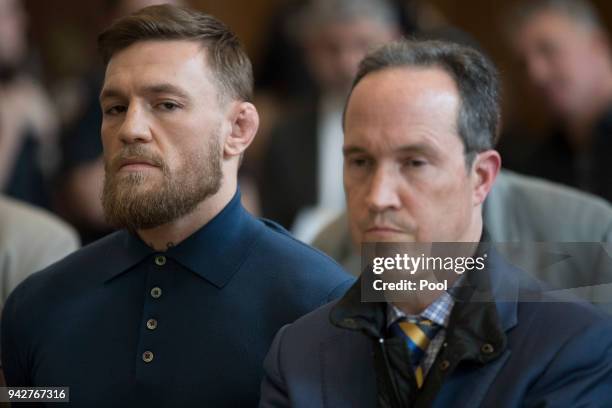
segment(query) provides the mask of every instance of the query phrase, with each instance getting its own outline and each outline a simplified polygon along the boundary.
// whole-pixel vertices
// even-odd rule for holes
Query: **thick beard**
[[[181,218],[190,213],[202,202],[219,191],[222,182],[221,155],[218,135],[213,134],[205,157],[192,153],[186,156],[182,167],[173,173],[169,169],[162,159],[147,152],[142,145],[129,146],[113,162],[105,164],[105,176],[102,202],[106,219],[109,224],[119,228],[125,228],[132,232],[158,227]],[[162,173],[162,184],[152,183],[147,173],[139,172],[117,175],[119,158],[136,157],[146,158],[158,165]]]

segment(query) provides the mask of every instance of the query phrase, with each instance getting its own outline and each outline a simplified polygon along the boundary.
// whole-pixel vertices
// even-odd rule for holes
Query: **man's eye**
[[[115,105],[108,108],[104,111],[105,114],[110,115],[116,115],[125,112],[126,108],[125,106],[119,105]]]
[[[425,166],[428,163],[424,160],[420,159],[409,159],[404,162],[404,164],[405,166],[413,168],[417,168]]]
[[[353,159],[349,159],[349,163],[351,166],[358,167],[364,167],[368,166],[370,162],[368,159],[364,158],[351,158]]]
[[[178,109],[180,106],[177,104],[173,102],[164,102],[158,105],[162,110],[168,111],[172,111]]]

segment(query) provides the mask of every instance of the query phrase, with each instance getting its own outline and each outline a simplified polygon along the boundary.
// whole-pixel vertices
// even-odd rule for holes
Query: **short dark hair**
[[[220,94],[238,100],[251,101],[253,96],[253,79],[252,66],[236,35],[223,23],[213,16],[184,7],[168,5],[157,5],[144,8],[132,14],[119,19],[98,36],[98,48],[106,65],[114,54],[139,41],[154,40],[178,40],[199,41],[205,49],[207,54],[207,61],[215,78],[220,86]]]
[[[452,77],[458,88],[461,101],[457,121],[457,129],[464,146],[467,164],[471,165],[476,153],[494,148],[499,138],[500,116],[499,96],[500,92],[498,74],[493,64],[480,52],[470,47],[446,41],[426,40],[409,40],[405,39],[389,43],[371,52],[362,60],[352,86],[350,94],[363,78],[372,73],[390,68],[413,67],[422,68],[433,67],[442,69]]]

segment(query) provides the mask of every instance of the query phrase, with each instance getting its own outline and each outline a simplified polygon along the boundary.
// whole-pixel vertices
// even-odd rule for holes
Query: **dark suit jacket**
[[[539,285],[497,256],[489,256],[488,273],[496,320],[502,337],[497,343],[504,346],[494,350],[495,358],[478,355],[479,347],[471,361],[453,361],[456,357],[465,351],[465,343],[451,341],[451,328],[447,333],[447,347],[442,349],[427,377],[421,393],[426,391],[432,378],[441,380],[441,385],[432,396],[417,399],[415,406],[454,407],[518,407],[575,407],[612,406],[612,322],[601,313],[586,303],[556,303],[539,289]],[[342,299],[322,307],[280,330],[264,363],[265,375],[262,385],[261,407],[325,407],[342,408],[376,407],[378,402],[376,368],[373,359],[378,342],[362,332],[340,328],[330,322],[330,314],[359,288],[357,283]],[[478,317],[473,314],[460,316],[456,313],[457,303],[451,315],[450,325],[459,327],[471,324]],[[472,336],[477,345],[490,339]],[[440,363],[444,360],[450,361],[450,369]]]
[[[315,204],[318,198],[317,187],[318,146],[317,133],[317,114],[314,108],[317,104],[312,104],[312,108],[303,110],[289,117],[281,123],[272,131],[265,156],[262,171],[258,181],[263,216],[279,223],[286,228],[291,228],[296,216],[301,208],[310,206]]]

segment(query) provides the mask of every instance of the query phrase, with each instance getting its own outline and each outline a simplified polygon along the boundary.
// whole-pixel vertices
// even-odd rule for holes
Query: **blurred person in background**
[[[268,29],[263,38],[263,53],[260,60],[255,65],[256,104],[262,115],[258,137],[250,148],[241,171],[243,179],[248,178],[252,181],[256,180],[261,170],[261,165],[269,140],[270,132],[283,116],[295,115],[296,110],[304,109],[304,104],[308,105],[316,102],[317,96],[320,92],[306,61],[303,36],[296,21],[313,0],[287,0],[279,3],[267,23]],[[449,24],[438,9],[430,3],[417,0],[387,0],[397,18],[397,22],[403,35],[409,36],[421,30],[428,30]],[[259,211],[259,204],[255,203],[253,207]],[[253,201],[258,201],[260,197],[254,197]]]
[[[26,64],[29,54],[27,36],[27,17],[20,0],[0,0],[0,191],[9,196],[43,207],[50,207],[50,195],[48,184],[52,172],[54,148],[58,122],[50,100],[41,86],[26,70]]]
[[[527,161],[524,170],[529,173],[582,189],[612,200],[612,166],[610,162],[612,155],[612,58],[608,35],[594,7],[587,0],[536,0],[522,3],[513,13],[509,21],[509,36],[513,50],[522,62],[531,84],[542,96],[556,119],[556,128],[552,133]]]
[[[72,227],[46,211],[13,199],[0,194],[0,309],[12,290],[32,273],[39,271],[78,249],[79,245],[78,236]]]
[[[95,65],[90,73],[81,80],[84,90],[82,97],[82,109],[66,130],[61,142],[62,159],[58,181],[59,194],[58,211],[78,229],[83,244],[89,243],[111,232],[112,228],[105,220],[100,198],[104,175],[100,129],[102,121],[102,114],[99,104],[99,95],[104,75],[102,63]],[[132,13],[144,7],[162,3],[177,5],[185,4],[180,0],[106,0],[105,25],[121,17]]]
[[[384,0],[312,0],[303,8],[296,21],[297,30],[308,69],[315,83],[314,98],[307,101],[295,113],[283,118],[273,128],[262,159],[262,169],[258,183],[263,216],[278,222],[287,228],[291,228],[298,238],[308,241],[321,226],[344,208],[344,194],[341,188],[342,172],[342,137],[341,120],[343,105],[360,60],[371,47],[385,43],[400,35],[397,12]]]

